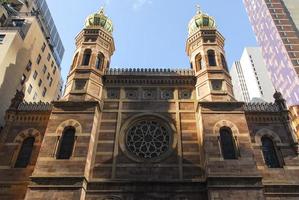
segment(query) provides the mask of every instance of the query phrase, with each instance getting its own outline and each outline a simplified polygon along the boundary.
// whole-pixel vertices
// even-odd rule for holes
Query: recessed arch
[[[202,57],[200,53],[198,53],[195,58],[195,62],[196,72],[200,71],[201,69],[202,71]]]
[[[27,129],[23,131],[22,131],[15,137],[14,142],[15,143],[21,144],[26,138],[30,137],[34,137],[35,139],[35,144],[41,144],[42,140],[41,135],[39,131],[33,128],[28,128],[30,129]]]
[[[56,130],[56,134],[61,136],[63,132],[66,127],[74,127],[76,132],[76,135],[79,134],[83,133],[82,132],[82,128],[81,124],[76,120],[74,119],[71,119],[67,120],[61,123],[60,124],[57,128]]]
[[[77,52],[74,57],[73,60],[72,67],[71,65],[71,70],[72,70],[76,67],[78,60],[79,53]]]
[[[85,49],[83,54],[82,63],[81,65],[84,66],[88,66],[90,62],[91,58],[92,50],[90,49]]]
[[[255,137],[255,143],[261,146],[262,145],[262,141],[261,140],[263,136],[267,136],[273,140],[277,145],[281,144],[282,142],[279,136],[275,132],[271,130],[266,128],[264,128],[260,129],[260,130],[256,132]]]
[[[237,136],[239,133],[239,131],[236,125],[230,121],[226,120],[220,120],[222,121],[218,121],[214,126],[213,131],[214,134],[219,134],[221,128],[223,127],[227,127],[231,129],[233,136]]]
[[[216,57],[215,51],[211,49],[207,51],[208,62],[209,66],[217,66]]]
[[[95,65],[96,69],[101,70],[103,70],[104,66],[105,57],[103,53],[101,52],[99,52],[96,58],[96,64]]]

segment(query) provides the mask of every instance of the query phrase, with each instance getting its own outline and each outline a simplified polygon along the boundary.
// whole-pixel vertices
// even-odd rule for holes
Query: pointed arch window
[[[226,60],[223,54],[221,54],[221,60],[223,68],[228,72],[228,68]]]
[[[195,65],[196,63],[195,67],[196,65],[196,70],[197,72],[201,70],[202,68],[202,58],[201,54],[197,54],[195,58],[195,63],[196,61]]]
[[[217,65],[216,61],[216,57],[215,52],[214,50],[210,50],[206,53],[208,53],[208,58],[209,66],[216,66]]]
[[[18,155],[17,159],[15,163],[15,168],[26,168],[30,162],[33,149],[34,145],[35,139],[34,137],[28,137],[30,138],[26,138],[23,142],[19,152]]]
[[[74,147],[75,139],[75,128],[71,127],[68,127],[64,129],[58,148],[58,150],[56,156],[57,159],[70,159],[70,158],[72,155]]]
[[[104,55],[101,53],[99,53],[96,59],[96,69],[101,70],[103,69],[104,59]]]
[[[231,129],[227,127],[222,127],[220,130],[220,141],[222,153],[224,159],[237,159],[236,145],[235,140],[233,137],[233,135]]]
[[[265,136],[261,138],[262,146],[262,150],[264,158],[266,165],[270,168],[281,168],[282,166],[279,160],[279,158],[277,154],[277,150],[274,143],[272,139],[266,136]]]
[[[82,65],[84,66],[88,66],[90,61],[91,55],[91,50],[90,49],[86,49],[84,52],[82,61]]]
[[[78,57],[78,53],[76,53],[75,57],[74,57],[72,65],[71,70],[74,69],[77,63]]]

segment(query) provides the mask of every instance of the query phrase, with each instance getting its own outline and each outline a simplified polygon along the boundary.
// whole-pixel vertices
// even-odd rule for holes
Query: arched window
[[[82,65],[84,66],[88,66],[90,61],[91,55],[91,50],[90,49],[86,49],[84,52],[83,58],[82,61]]]
[[[196,70],[197,72],[201,70],[202,68],[202,58],[201,54],[197,54],[195,58]]]
[[[261,138],[262,146],[262,150],[264,158],[266,165],[270,168],[280,168],[281,166],[281,165],[278,158],[277,153],[275,146],[273,142],[269,137],[265,136]]]
[[[30,162],[31,156],[32,153],[35,140],[35,138],[33,137],[28,137],[30,138],[26,138],[23,142],[20,151],[19,151],[17,159],[15,163],[15,168],[26,168]]]
[[[71,68],[71,70],[74,69],[77,63],[78,58],[78,54],[77,52],[73,60],[73,62]]]
[[[75,138],[75,129],[72,127],[68,127],[64,129],[58,148],[58,150],[56,156],[57,159],[69,159],[72,155],[73,150],[74,146]]]
[[[101,53],[99,53],[96,59],[96,69],[101,70],[103,69],[104,59],[104,55]]]
[[[216,60],[215,51],[214,50],[210,50],[206,53],[208,53],[208,58],[209,66],[216,66],[217,64],[216,65]]]
[[[228,71],[228,68],[226,60],[223,54],[221,54],[221,60],[223,68],[227,71]]]
[[[227,127],[224,127],[220,129],[220,141],[222,153],[224,159],[237,159],[236,148],[235,140],[233,137],[233,135],[231,129]]]

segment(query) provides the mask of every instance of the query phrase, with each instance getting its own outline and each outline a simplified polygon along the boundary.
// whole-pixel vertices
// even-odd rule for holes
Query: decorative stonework
[[[34,137],[35,139],[35,144],[40,144],[42,141],[41,135],[39,131],[35,129],[31,128],[33,129],[27,129],[18,134],[14,141],[14,143],[16,143],[21,144],[26,138],[30,137]]]
[[[167,152],[169,148],[170,144],[171,137],[169,131],[162,125],[158,122],[153,120],[144,120],[136,123],[131,126],[128,131],[126,137],[126,145],[129,152],[142,159],[148,160],[157,158],[161,156]]]
[[[58,135],[61,135],[66,127],[74,127],[76,131],[75,133],[76,135],[82,133],[82,128],[81,124],[77,121],[73,119],[69,119],[71,120],[67,120],[61,123],[58,127],[56,131],[57,136]]]
[[[139,92],[137,88],[136,89],[134,88],[130,89],[127,89],[125,90],[125,94],[127,99],[138,99],[139,97]]]
[[[222,121],[217,122],[214,127],[213,129],[213,133],[219,135],[220,133],[220,129],[223,127],[227,127],[231,129],[233,135],[235,136],[239,134],[239,131],[236,125],[233,123],[229,121],[225,120],[220,120]]]
[[[181,89],[183,90],[179,90],[179,98],[182,99],[191,99],[192,95],[192,91],[188,89]]]
[[[174,91],[171,89],[162,89],[161,92],[160,98],[163,100],[170,100],[174,98]]]
[[[280,138],[274,131],[264,128],[260,130],[255,134],[255,141],[257,145],[262,146],[261,138],[264,136],[266,136],[272,139],[274,143],[275,142],[278,145],[282,143]]]
[[[116,88],[108,88],[106,89],[107,93],[107,98],[110,99],[119,99],[120,97],[120,90]]]
[[[143,95],[142,94],[143,99],[149,100],[153,100],[157,98],[157,91],[154,89],[144,89],[142,93]]]
[[[156,114],[147,115],[141,114],[140,115],[136,115],[126,121],[121,128],[120,137],[119,143],[122,150],[129,158],[137,162],[158,162],[164,159],[170,155],[176,147],[177,143],[177,138],[175,126],[171,123],[166,118]]]

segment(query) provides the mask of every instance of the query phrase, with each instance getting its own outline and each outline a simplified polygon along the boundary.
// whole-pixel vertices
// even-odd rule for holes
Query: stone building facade
[[[112,35],[112,23],[102,11],[88,17],[84,28],[75,39],[77,47],[69,74],[65,94],[62,100],[50,104],[24,103],[22,91],[16,94],[6,115],[6,124],[0,136],[0,195],[2,199],[18,199],[35,200],[39,199],[118,200],[207,200],[246,199],[250,200],[277,199],[299,199],[299,175],[298,141],[291,127],[289,113],[284,100],[279,93],[275,94],[276,103],[249,103],[237,102],[234,98],[231,81],[225,60],[224,39],[217,29],[213,18],[199,11],[190,22],[186,51],[192,64],[192,70],[148,69],[109,69],[110,60],[115,48]]]

